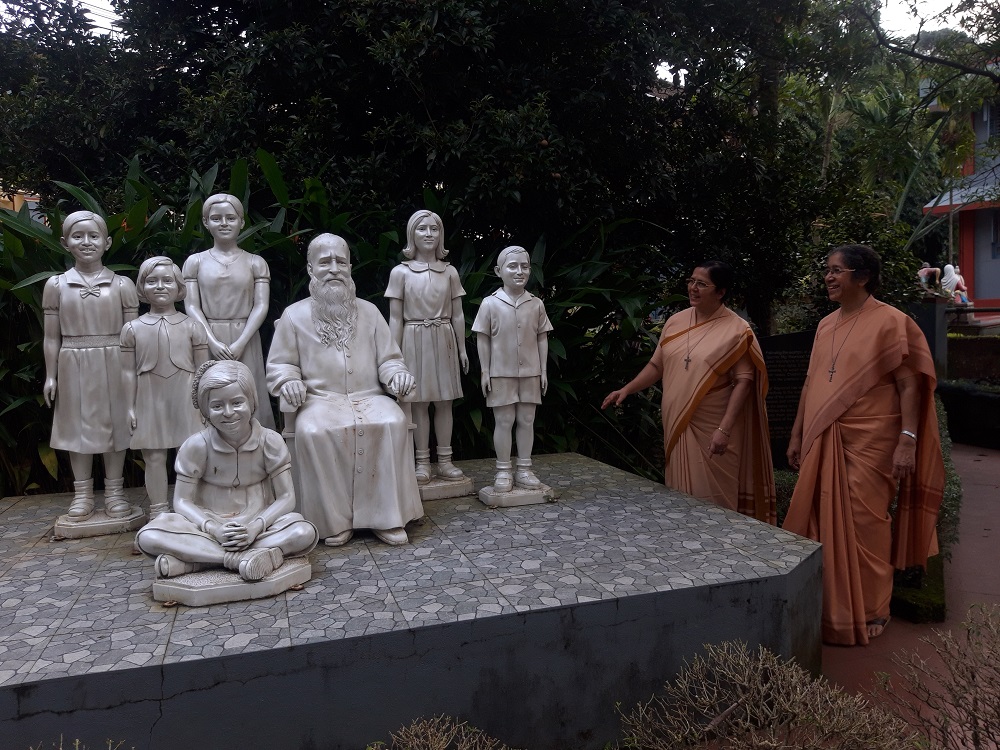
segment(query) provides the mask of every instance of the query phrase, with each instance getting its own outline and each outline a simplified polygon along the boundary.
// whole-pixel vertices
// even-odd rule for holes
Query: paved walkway
[[[960,519],[959,541],[945,570],[947,618],[943,624],[914,624],[895,617],[882,636],[874,640],[866,647],[823,646],[823,673],[827,678],[851,692],[866,692],[873,687],[876,674],[880,672],[897,673],[892,657],[895,652],[918,652],[927,659],[933,651],[922,639],[933,636],[934,630],[960,629],[970,606],[977,603],[1000,604],[1000,571],[998,545],[1000,536],[1000,451],[954,444],[952,458],[962,482],[964,495]]]

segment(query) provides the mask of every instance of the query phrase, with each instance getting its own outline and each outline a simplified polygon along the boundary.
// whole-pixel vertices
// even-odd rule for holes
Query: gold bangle
[[[727,437],[727,438],[731,436],[731,432],[724,430],[721,426],[716,428],[716,430],[720,432],[725,436]]]

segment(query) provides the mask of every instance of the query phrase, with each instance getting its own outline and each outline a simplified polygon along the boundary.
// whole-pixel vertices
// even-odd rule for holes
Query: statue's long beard
[[[344,284],[326,284],[312,277],[309,284],[309,289],[312,300],[311,304],[312,320],[321,341],[325,346],[333,345],[338,349],[342,349],[354,339],[358,314],[356,299],[356,287],[352,279],[348,278]]]

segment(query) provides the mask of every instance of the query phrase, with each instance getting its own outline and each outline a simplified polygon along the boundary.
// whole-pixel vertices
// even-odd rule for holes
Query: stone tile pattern
[[[179,662],[420,627],[426,625],[574,605],[636,594],[762,578],[787,573],[817,548],[813,542],[672,491],[650,481],[575,454],[536,456],[536,473],[557,492],[557,503],[490,510],[474,496],[425,502],[426,517],[408,526],[412,545],[391,549],[365,531],[342,548],[319,548],[312,553],[313,579],[302,588],[269,599],[195,608],[162,606],[151,598],[152,563],[132,551],[132,534],[59,541],[51,540],[53,522],[68,504],[67,494],[0,499],[0,685],[14,685],[50,678]],[[492,480],[492,460],[459,462],[479,488]]]

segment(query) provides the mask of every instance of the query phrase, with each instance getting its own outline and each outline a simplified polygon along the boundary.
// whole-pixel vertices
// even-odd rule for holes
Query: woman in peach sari
[[[835,249],[828,257],[825,278],[829,297],[841,308],[820,321],[787,455],[791,466],[801,471],[783,528],[823,543],[823,638],[826,643],[845,645],[864,644],[882,633],[888,621],[894,569],[923,565],[936,548],[935,525],[943,491],[944,471],[933,395],[936,381],[932,358],[922,333],[910,317],[872,297],[880,282],[880,258],[870,247],[850,244]],[[898,504],[894,521],[888,511],[898,489]]]
[[[648,364],[631,382],[605,397],[602,407],[621,404],[627,396],[657,383],[662,383],[662,416],[666,461],[665,482],[667,486],[769,523],[775,523],[775,495],[766,410],[767,375],[760,348],[748,323],[723,304],[736,278],[731,266],[719,261],[708,261],[696,267],[687,283],[690,308],[668,318],[658,345]]]

